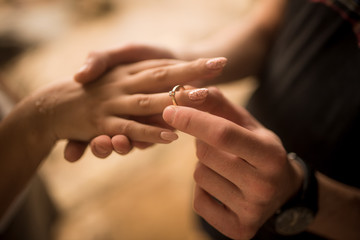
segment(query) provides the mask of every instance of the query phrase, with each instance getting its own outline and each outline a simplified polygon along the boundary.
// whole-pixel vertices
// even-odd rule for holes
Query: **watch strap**
[[[269,231],[279,235],[284,235],[283,227],[282,225],[282,230],[279,230],[277,226],[278,221],[283,217],[285,212],[292,211],[306,211],[308,215],[313,220],[318,210],[318,185],[317,180],[315,176],[313,168],[294,153],[288,153],[288,159],[297,161],[301,166],[304,172],[304,180],[300,189],[298,193],[284,204],[267,222],[263,227]],[[296,223],[301,228],[300,232],[305,230],[310,222],[308,216],[303,223]],[[294,235],[299,233],[299,229],[294,230],[286,229],[286,235]]]
[[[286,203],[282,208],[287,208],[297,206],[303,206],[308,208],[312,210],[315,216],[318,210],[318,183],[316,178],[314,169],[306,162],[302,159],[295,153],[289,153],[287,158],[297,161],[301,166],[304,172],[304,180],[301,188],[297,195]]]

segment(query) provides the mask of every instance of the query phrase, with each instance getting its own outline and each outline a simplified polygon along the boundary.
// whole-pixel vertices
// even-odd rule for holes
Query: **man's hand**
[[[222,96],[217,89],[211,88],[206,100],[199,108],[203,111],[181,106],[168,106],[163,113],[163,118],[172,127],[196,137],[196,144],[198,163],[194,176],[196,183],[194,202],[194,208],[196,212],[217,229],[225,235],[235,239],[249,239],[254,236],[257,231],[274,212],[293,195],[297,192],[300,187],[302,179],[302,172],[297,164],[289,161],[286,152],[277,136],[254,119],[245,109],[235,106]]]

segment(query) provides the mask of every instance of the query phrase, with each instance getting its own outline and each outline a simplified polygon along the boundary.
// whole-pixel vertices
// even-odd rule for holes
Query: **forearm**
[[[209,57],[222,56],[228,58],[228,64],[222,76],[226,80],[230,80],[242,78],[251,75],[257,74],[270,47],[282,19],[283,12],[286,2],[285,0],[262,0],[255,3],[251,11],[239,22],[232,25],[217,33],[212,37],[198,43],[177,54],[182,58],[187,59],[195,59],[201,57]]]
[[[333,180],[318,172],[317,177],[319,184],[319,211],[315,219],[314,223],[310,226],[309,230],[320,235],[334,239],[360,239],[359,223],[360,221],[360,190],[340,183]]]
[[[39,116],[41,115],[36,106],[34,97],[29,97],[17,105],[10,115],[1,122],[0,127],[0,151],[1,155],[0,164],[0,174],[2,179],[0,183],[0,216],[1,218],[11,203],[15,198],[24,188],[36,171],[38,166],[51,150],[55,142],[47,128]]]

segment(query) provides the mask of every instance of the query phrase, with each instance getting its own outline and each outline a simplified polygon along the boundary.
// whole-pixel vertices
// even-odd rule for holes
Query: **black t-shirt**
[[[357,168],[360,157],[358,150],[360,146],[360,49],[350,22],[341,17],[338,12],[320,3],[314,3],[303,0],[290,0],[284,25],[272,50],[260,78],[260,85],[250,101],[248,107],[252,114],[266,126],[278,134],[289,152],[295,152],[319,171],[332,178],[347,184],[360,188],[360,179]]]
[[[251,113],[268,128],[280,136],[288,152],[295,152],[317,170],[332,178],[349,185],[360,188],[360,179],[357,166],[360,159],[358,151],[360,146],[360,48],[351,23],[343,18],[337,11],[321,3],[316,3],[305,0],[289,0],[283,25],[269,55],[259,79],[259,86],[250,100],[248,106]],[[305,232],[296,236],[284,237],[274,235],[264,227],[258,233],[254,239],[279,240],[316,240],[323,238]],[[203,227],[214,239],[221,240],[228,239],[202,220]]]

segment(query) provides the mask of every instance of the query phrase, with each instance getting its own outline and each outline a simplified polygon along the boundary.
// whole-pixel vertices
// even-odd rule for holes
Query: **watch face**
[[[276,232],[282,235],[292,235],[300,233],[306,230],[307,226],[312,222],[314,218],[314,214],[312,210],[308,208],[299,206],[301,207],[296,207],[288,209],[287,209],[278,215],[275,221],[275,228]]]

